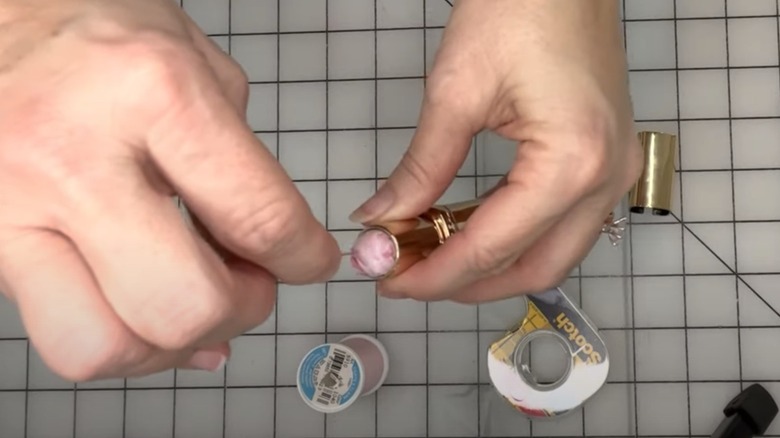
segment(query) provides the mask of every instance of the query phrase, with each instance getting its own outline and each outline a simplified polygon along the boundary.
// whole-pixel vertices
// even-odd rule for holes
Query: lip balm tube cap
[[[675,162],[677,151],[677,140],[676,135],[658,132],[644,131],[637,134],[644,154],[644,165],[642,173],[630,192],[629,197],[630,209],[632,213],[642,214],[649,209],[653,215],[665,216],[671,213],[672,194],[675,172]]]

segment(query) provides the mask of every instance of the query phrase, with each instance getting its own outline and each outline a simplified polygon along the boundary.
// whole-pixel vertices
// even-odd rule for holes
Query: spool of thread
[[[336,343],[325,343],[310,350],[304,357],[299,365],[297,373],[297,387],[300,395],[306,404],[316,411],[328,414],[340,412],[346,409],[362,397],[373,393],[381,387],[387,377],[389,366],[388,354],[384,346],[376,339],[367,335],[357,334],[348,336]]]

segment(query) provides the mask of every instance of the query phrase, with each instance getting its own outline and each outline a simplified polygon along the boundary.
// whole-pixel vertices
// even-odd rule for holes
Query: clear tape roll
[[[488,352],[487,365],[492,384],[504,399],[520,412],[534,419],[561,417],[578,408],[596,393],[605,384],[609,370],[609,359],[606,346],[587,316],[572,303],[559,287],[542,293],[526,296],[527,314],[520,324],[491,344]],[[533,339],[542,336],[550,336],[563,346],[569,359],[566,372],[559,380],[550,384],[539,384],[520,361],[523,350]]]

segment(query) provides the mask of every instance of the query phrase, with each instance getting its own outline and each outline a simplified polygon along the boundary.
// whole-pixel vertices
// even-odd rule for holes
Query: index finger
[[[171,117],[165,119],[152,129],[148,141],[152,157],[190,210],[208,229],[212,236],[228,250],[238,256],[261,266],[285,283],[299,283],[327,280],[338,268],[341,256],[337,243],[314,216],[308,204],[280,165],[236,112],[215,81],[206,73],[190,74],[199,84],[188,89],[197,90],[197,95],[183,97],[188,106]]]

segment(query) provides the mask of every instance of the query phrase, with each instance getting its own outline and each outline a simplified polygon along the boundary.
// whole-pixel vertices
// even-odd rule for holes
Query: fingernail
[[[221,370],[224,366],[227,360],[227,357],[221,353],[212,351],[197,351],[191,358],[189,364],[192,368],[207,371],[216,372]]]
[[[367,201],[357,209],[349,216],[349,220],[356,223],[364,223],[372,220],[382,215],[391,208],[395,200],[394,195],[389,187],[383,186]]]
[[[405,294],[397,292],[390,291],[386,289],[386,287],[378,283],[376,286],[377,293],[380,297],[393,300],[397,300],[406,299],[407,297]]]

